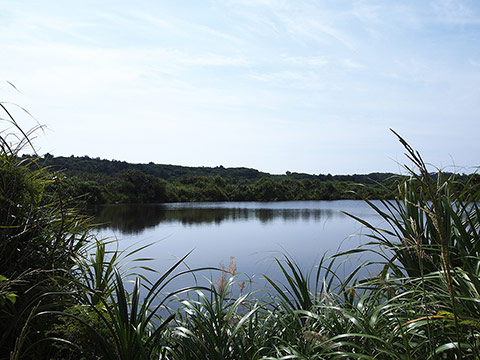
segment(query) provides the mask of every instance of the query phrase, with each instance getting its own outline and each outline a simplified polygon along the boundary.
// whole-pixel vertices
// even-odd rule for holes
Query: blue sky
[[[458,0],[410,1],[194,0],[168,1],[8,1],[0,0],[0,100],[15,103],[28,109],[38,122],[47,126],[45,133],[39,133],[35,143],[40,154],[49,152],[55,155],[82,155],[135,162],[151,162],[198,166],[247,166],[274,173],[296,172],[343,174],[400,170],[398,163],[404,163],[403,149],[388,128],[394,128],[421,152],[425,160],[439,167],[469,172],[479,164],[480,66],[480,2]],[[15,114],[24,127],[32,126],[33,120],[17,109]],[[9,86],[6,81],[15,84],[20,93]]]

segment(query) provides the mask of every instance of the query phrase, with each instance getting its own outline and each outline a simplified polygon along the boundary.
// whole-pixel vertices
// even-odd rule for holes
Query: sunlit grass
[[[95,239],[88,230],[88,221],[70,206],[60,177],[55,177],[33,159],[22,160],[18,151],[30,143],[31,133],[22,131],[3,105],[8,125],[17,133],[0,133],[1,209],[2,215],[0,253],[0,359],[207,359],[478,359],[480,355],[480,218],[478,179],[474,174],[466,182],[438,171],[431,172],[419,154],[399,136],[413,167],[406,168],[410,176],[398,183],[398,198],[393,201],[382,201],[382,207],[365,200],[384,221],[382,227],[374,226],[363,219],[352,216],[370,230],[365,246],[329,256],[323,255],[317,264],[305,270],[289,256],[275,260],[283,279],[275,280],[264,276],[273,290],[252,292],[244,289],[245,283],[238,280],[235,261],[232,257],[228,268],[220,267],[217,280],[210,280],[210,287],[200,287],[193,280],[190,287],[168,290],[176,278],[201,273],[212,268],[179,270],[188,254],[151,282],[137,270],[154,271],[138,255],[144,247],[129,251],[107,250],[108,240]],[[337,274],[343,257],[360,252],[372,252],[381,256],[379,261],[361,264],[344,279]]]

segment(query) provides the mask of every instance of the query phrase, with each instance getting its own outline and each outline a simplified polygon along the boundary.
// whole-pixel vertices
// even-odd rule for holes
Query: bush
[[[35,129],[27,133],[23,132],[3,104],[0,104],[8,119],[3,121],[14,130],[0,132],[0,274],[8,279],[1,282],[17,297],[15,303],[5,303],[0,308],[0,358],[5,358],[15,347],[16,340],[22,335],[22,342],[26,347],[34,344],[49,325],[49,319],[38,321],[31,316],[42,309],[63,308],[58,295],[48,295],[63,289],[54,277],[75,266],[75,258],[88,239],[88,229],[85,225],[85,219],[70,207],[68,198],[64,195],[61,179],[40,166],[35,158],[21,158],[20,153],[25,145],[31,145],[29,137]],[[24,325],[28,321],[32,331],[27,331]]]

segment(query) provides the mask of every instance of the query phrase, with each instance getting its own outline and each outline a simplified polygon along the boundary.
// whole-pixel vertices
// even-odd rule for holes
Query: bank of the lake
[[[47,153],[40,161],[62,178],[65,189],[69,195],[76,197],[84,196],[83,200],[91,204],[122,203],[208,202],[229,201],[284,201],[307,200],[376,199],[394,199],[397,184],[403,177],[389,173],[356,174],[352,175],[311,174],[297,173],[288,171],[282,175],[275,175],[248,168],[200,167],[154,164],[133,164],[120,161],[103,160],[86,157],[56,157]]]

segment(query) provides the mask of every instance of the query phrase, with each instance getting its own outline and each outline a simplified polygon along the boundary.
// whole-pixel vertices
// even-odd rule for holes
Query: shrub
[[[11,293],[17,295],[15,303],[0,307],[0,359],[14,349],[16,340],[22,334],[22,343],[26,346],[30,346],[37,341],[37,337],[44,332],[49,323],[48,319],[37,321],[31,315],[36,311],[47,308],[63,308],[59,296],[49,294],[61,290],[60,284],[53,277],[74,266],[77,254],[88,239],[88,229],[85,225],[85,219],[72,209],[63,191],[61,179],[40,166],[36,158],[20,158],[20,152],[26,146],[31,144],[29,138],[38,127],[26,133],[20,127],[10,114],[4,104],[0,103],[0,110],[4,111],[7,118],[1,121],[11,128],[0,133],[0,274],[8,279],[3,281]],[[26,331],[24,325],[27,320],[34,331]]]

